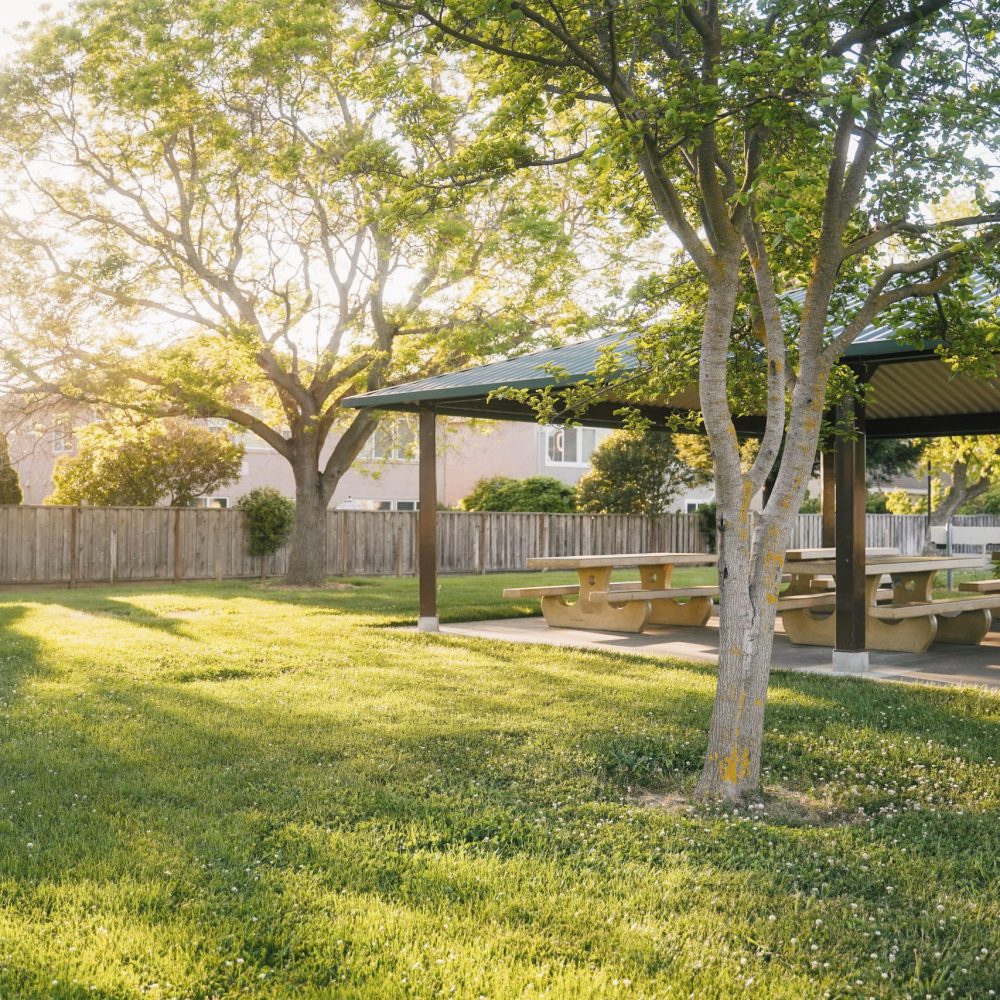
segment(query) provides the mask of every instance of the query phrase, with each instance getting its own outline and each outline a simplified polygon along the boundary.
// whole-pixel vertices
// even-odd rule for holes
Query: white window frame
[[[411,423],[402,418],[391,418],[384,422],[381,428],[377,427],[366,443],[359,457],[364,462],[386,464],[416,464],[419,460],[416,445],[416,434]],[[381,455],[375,453],[376,443],[384,439],[384,435],[390,435],[391,445],[387,454]],[[400,432],[404,427],[410,439],[400,445]],[[382,430],[383,438],[379,438],[379,430]]]
[[[194,505],[196,508],[207,509],[230,509],[232,505],[229,497],[223,496],[200,496],[195,498]]]
[[[544,465],[552,467],[575,468],[588,468],[590,464],[590,459],[600,442],[597,428],[587,428],[579,426],[562,427],[558,426],[550,426],[545,428],[546,432],[544,440]],[[583,431],[591,431],[594,436],[593,448],[584,460],[558,460],[550,457],[550,443],[553,437],[573,433],[576,438],[577,447],[576,451],[579,456],[582,451]],[[565,446],[560,449],[565,454]]]

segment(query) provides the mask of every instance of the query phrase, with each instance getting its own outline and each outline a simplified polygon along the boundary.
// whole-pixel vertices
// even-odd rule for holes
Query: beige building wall
[[[528,422],[496,421],[471,421],[443,418],[439,422],[438,475],[439,504],[455,508],[481,479],[493,476],[523,477],[538,475],[552,476],[573,486],[589,468],[589,453],[610,431],[578,428],[559,431]],[[415,418],[387,416],[381,437],[373,438],[365,454],[341,480],[330,506],[360,509],[414,509],[418,498],[418,464],[414,444]],[[73,425],[87,422],[86,416],[71,420],[64,415],[7,426],[11,458],[20,476],[26,504],[41,504],[52,491],[51,473],[58,456],[74,452]],[[230,506],[255,486],[273,486],[294,497],[294,482],[289,462],[255,436],[248,435],[241,479],[204,499],[205,503]],[[710,486],[696,488],[679,496],[674,509],[689,510],[713,496]]]

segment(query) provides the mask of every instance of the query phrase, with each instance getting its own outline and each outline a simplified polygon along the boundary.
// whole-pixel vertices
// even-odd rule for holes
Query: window
[[[417,458],[416,435],[412,423],[404,418],[382,421],[367,442],[360,456],[363,461],[404,462],[415,462]]]
[[[221,509],[228,509],[230,506],[230,501],[228,497],[211,497],[203,496],[195,498],[193,506],[200,508]]]
[[[547,429],[546,450],[546,464],[553,465],[587,466],[598,441],[597,430],[593,428],[575,427],[551,427]]]
[[[690,514],[691,513],[697,513],[702,502],[696,501],[686,501],[686,512]]]
[[[414,500],[383,500],[356,498],[351,497],[337,505],[336,509],[343,510],[384,511],[403,511],[410,512],[419,510],[419,502]]]
[[[52,431],[52,452],[55,454],[65,454],[73,451],[74,447],[74,436],[71,428],[69,424],[61,424]]]

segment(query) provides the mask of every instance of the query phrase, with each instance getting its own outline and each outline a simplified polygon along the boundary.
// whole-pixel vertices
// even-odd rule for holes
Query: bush
[[[257,487],[238,500],[237,507],[247,515],[247,530],[249,538],[248,551],[251,556],[270,556],[287,544],[291,536],[295,514],[295,503],[274,487]]]
[[[803,501],[800,507],[799,513],[804,514],[812,514],[821,512],[821,501],[819,497],[813,496],[807,496]]]
[[[705,537],[708,550],[714,553],[717,543],[717,502],[709,501],[699,505],[697,511],[701,529]]]
[[[866,500],[866,513],[888,513],[887,500],[886,494],[881,491],[876,491],[867,493]]]
[[[472,492],[461,501],[461,508],[468,511],[523,512],[569,513],[574,511],[573,499],[574,492],[572,487],[552,477],[535,476],[519,480],[501,476],[481,480],[477,483]]]

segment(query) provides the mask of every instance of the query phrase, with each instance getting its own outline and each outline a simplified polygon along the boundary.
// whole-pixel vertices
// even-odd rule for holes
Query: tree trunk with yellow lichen
[[[723,355],[728,349],[729,291],[710,298],[703,331],[700,391],[703,411],[713,453],[718,502],[720,614],[720,643],[717,685],[704,764],[694,797],[701,800],[745,801],[759,791],[766,701],[782,567],[797,511],[805,495],[820,432],[829,365],[820,360],[805,362],[793,391],[784,447],[771,494],[763,510],[755,514],[750,506],[762,483],[761,469],[771,469],[780,441],[780,427],[765,435],[758,458],[751,469],[743,470],[729,407]],[[769,404],[775,411],[783,401],[782,372],[774,369]]]

